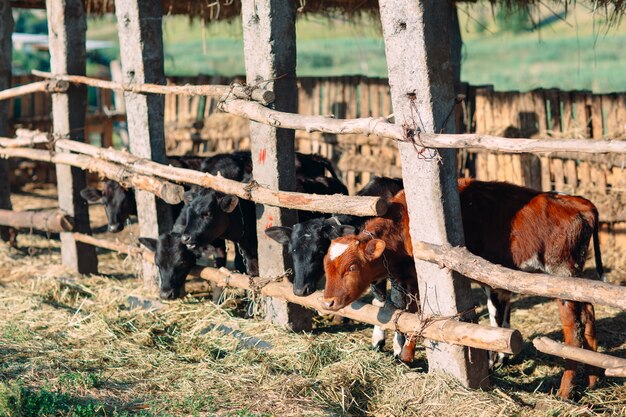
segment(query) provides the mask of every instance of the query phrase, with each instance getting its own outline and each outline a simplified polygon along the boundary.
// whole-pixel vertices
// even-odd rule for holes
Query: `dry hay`
[[[419,352],[412,369],[396,363],[389,353],[369,350],[370,326],[330,326],[320,319],[316,331],[296,334],[257,320],[243,319],[239,292],[232,292],[221,306],[190,297],[181,301],[164,303],[152,302],[136,277],[138,262],[112,253],[100,253],[99,262],[106,276],[81,277],[60,266],[59,244],[42,236],[24,234],[18,237],[19,246],[35,248],[30,254],[0,245],[0,415],[10,415],[3,400],[18,383],[28,393],[47,392],[65,396],[72,407],[91,406],[92,415],[245,416],[259,415],[302,416],[354,415],[393,416],[569,416],[624,415],[626,411],[626,385],[619,379],[604,381],[601,388],[582,395],[577,403],[560,401],[549,393],[557,386],[563,361],[535,352],[529,343],[508,365],[494,371],[493,389],[484,392],[465,389],[447,375],[423,373],[426,366],[423,350]],[[560,340],[560,327],[555,303],[536,297],[516,297],[512,325],[522,331],[526,339],[545,334]],[[600,306],[597,310],[601,349],[623,357],[626,351],[626,314]],[[272,346],[267,349],[249,342],[251,336]],[[141,302],[147,301],[144,308],[132,308],[131,295]],[[236,330],[238,334],[218,330],[220,325]],[[56,415],[76,415],[76,408]],[[480,313],[486,320],[484,306]]]
[[[164,14],[179,14],[188,15],[192,18],[199,18],[207,22],[234,18],[239,17],[241,8],[241,0],[162,0]],[[301,0],[296,3],[298,14],[313,13],[349,17],[354,19],[363,13],[377,15],[379,7],[377,0],[326,0],[322,1],[308,0]],[[616,19],[623,14],[626,7],[626,0],[589,0],[583,1],[577,1],[587,6],[595,13],[600,13],[604,12]],[[540,0],[489,0],[491,4],[510,10],[527,10],[544,3]],[[114,2],[110,0],[84,0],[87,12],[95,14],[112,13],[114,9]],[[571,5],[576,4],[576,0],[552,0],[547,3],[554,5]],[[43,0],[20,0],[26,3],[35,4],[43,8]],[[457,2],[464,3],[473,3],[477,0],[465,0]]]

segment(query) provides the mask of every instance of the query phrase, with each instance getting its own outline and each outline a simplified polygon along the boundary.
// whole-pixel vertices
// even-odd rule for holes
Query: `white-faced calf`
[[[314,292],[323,275],[323,259],[328,250],[331,240],[344,235],[353,234],[361,229],[363,225],[369,218],[349,215],[336,215],[330,218],[326,218],[319,216],[316,218],[300,222],[292,227],[282,226],[274,226],[265,230],[266,235],[286,247],[293,260],[293,291],[295,295],[306,296]],[[378,196],[389,199],[402,189],[402,180],[395,178],[375,177],[356,194],[360,196]],[[384,291],[384,287],[377,292]]]

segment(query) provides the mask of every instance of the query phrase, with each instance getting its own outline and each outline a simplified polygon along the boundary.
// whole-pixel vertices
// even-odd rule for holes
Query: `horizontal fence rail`
[[[106,89],[137,93],[160,94],[167,94],[193,96],[226,96],[231,95],[238,98],[254,100],[264,104],[269,104],[273,102],[275,98],[274,92],[257,87],[250,87],[238,85],[189,85],[179,86],[152,84],[147,83],[141,84],[128,84],[75,75],[58,75],[40,71],[34,70],[31,72],[37,76],[52,79],[58,81],[68,82]]]
[[[229,99],[221,103],[220,107],[223,111],[276,127],[303,130],[309,132],[320,132],[334,134],[355,134],[374,135],[391,139],[402,142],[413,142],[417,147],[481,149],[499,152],[514,153],[529,153],[548,154],[552,152],[564,151],[588,153],[611,153],[626,154],[626,141],[599,140],[593,141],[573,139],[561,140],[527,139],[515,139],[479,134],[432,134],[411,130],[407,131],[404,127],[389,123],[385,118],[337,119],[321,116],[303,116],[296,114],[281,112],[269,109],[257,103],[243,100],[233,100]]]
[[[533,344],[536,349],[541,352],[587,364],[601,368],[606,369],[606,376],[619,377],[626,377],[626,359],[616,357],[586,349],[576,347],[562,344],[554,341],[547,337],[540,337],[533,340]]]
[[[440,267],[444,267],[454,270],[467,277],[495,288],[501,288],[520,294],[533,295],[579,301],[615,307],[626,310],[626,287],[606,283],[599,281],[573,277],[563,277],[549,274],[531,273],[510,269],[491,263],[480,257],[473,254],[463,247],[442,246],[421,242],[413,242],[413,253],[416,258],[438,264]]]
[[[74,219],[66,213],[59,209],[39,210],[17,211],[0,209],[0,225],[3,225],[21,229],[39,230],[47,232],[68,232],[74,230]]]
[[[210,188],[259,203],[301,210],[362,216],[380,216],[386,211],[386,201],[378,197],[354,197],[342,195],[316,195],[292,192],[274,191],[255,183],[247,184],[193,170],[168,166],[140,158],[128,153],[111,149],[104,149],[71,140],[62,139],[54,141],[57,149],[77,152],[78,154],[63,152],[53,154],[44,150],[16,148],[0,148],[0,157],[18,157],[47,162],[76,166],[90,171],[97,172],[128,187],[134,187],[151,192],[172,205],[182,201],[182,187],[164,181],[159,178],[189,185],[197,185]]]
[[[139,158],[131,154],[111,149],[104,149],[71,140],[58,140],[55,145],[60,149],[81,153],[120,164],[137,173],[156,176],[176,182],[192,185],[197,185],[240,197],[261,204],[265,204],[293,209],[329,213],[347,214],[359,216],[380,216],[386,211],[386,201],[378,197],[354,197],[342,195],[316,195],[303,193],[280,191],[273,191],[254,181],[248,184],[193,170],[162,165],[152,161]]]
[[[395,330],[424,337],[433,340],[514,354],[520,352],[523,345],[521,334],[517,330],[493,327],[464,322],[452,317],[439,317],[423,318],[416,314],[398,310],[380,308],[361,301],[356,301],[349,306],[337,311],[331,311],[324,308],[321,300],[322,292],[318,291],[306,297],[295,296],[290,283],[261,277],[252,278],[246,275],[232,272],[224,268],[219,269],[208,267],[194,269],[190,275],[210,281],[218,286],[236,288],[260,292],[264,296],[280,298],[318,311],[323,314],[336,314],[363,322],[379,326],[388,330]],[[74,233],[74,237],[81,242],[132,255],[139,255],[153,263],[153,257],[151,253],[132,247],[116,244],[79,233]]]
[[[182,186],[151,176],[138,174],[124,168],[124,166],[85,155],[80,155],[68,153],[52,153],[46,150],[15,148],[0,148],[0,157],[8,158],[13,157],[24,158],[32,160],[72,166],[80,168],[91,172],[95,172],[105,177],[119,182],[123,187],[130,188],[137,188],[145,191],[149,191],[169,204],[177,204],[183,201],[183,196],[184,190]]]
[[[553,152],[611,153],[626,154],[626,141],[598,140],[593,141],[570,139],[566,140],[560,139],[549,140],[541,139],[508,138],[490,135],[476,134],[425,134],[416,127],[408,129],[388,122],[385,117],[375,118],[337,119],[321,116],[305,116],[271,110],[258,103],[236,98],[232,100],[228,95],[235,87],[223,86],[165,86],[153,84],[129,85],[82,76],[56,75],[35,71],[36,74],[64,81],[98,86],[102,88],[147,93],[197,95],[226,95],[218,106],[223,111],[276,127],[332,134],[351,134],[374,135],[404,142],[409,141],[419,147],[483,149],[497,152],[516,153],[534,153],[545,154]],[[248,88],[243,95],[247,98],[251,98],[250,91],[264,91]],[[200,92],[205,87],[207,92]]]

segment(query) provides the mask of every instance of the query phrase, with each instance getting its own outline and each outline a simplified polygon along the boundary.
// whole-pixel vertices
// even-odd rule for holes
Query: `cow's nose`
[[[293,289],[293,293],[297,296],[304,296],[306,291],[307,287],[298,287],[294,286]]]
[[[162,299],[171,300],[176,298],[175,295],[174,290],[172,289],[162,289],[160,292],[160,296]]]
[[[190,239],[190,236],[187,234],[183,234],[180,239],[182,243],[188,243]]]
[[[322,297],[321,301],[326,309],[333,309],[334,305],[335,307],[335,303],[336,299],[334,297],[330,298],[328,298]]]

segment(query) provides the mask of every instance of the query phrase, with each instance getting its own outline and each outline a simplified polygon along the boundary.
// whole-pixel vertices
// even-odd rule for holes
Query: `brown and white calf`
[[[376,299],[386,298],[385,302],[398,309],[416,312],[418,307],[417,277],[413,258],[404,190],[400,192],[390,199],[387,213],[382,217],[377,217],[367,221],[362,232],[357,235],[347,235],[333,240],[324,259],[326,279],[324,294],[324,301],[326,308],[336,311],[353,302],[372,284],[379,284],[391,277],[391,290],[388,295],[378,294]],[[405,362],[411,362],[414,356],[414,342],[404,343],[404,336],[396,332],[394,339],[394,353]],[[379,328],[375,328],[373,342],[376,337],[384,339],[384,334]]]
[[[471,252],[492,262],[506,267],[532,272],[539,271],[562,276],[581,276],[590,240],[593,235],[597,273],[603,278],[603,273],[598,238],[598,213],[594,205],[583,197],[541,192],[505,183],[459,179],[459,189],[466,246]],[[324,301],[329,309],[340,309],[358,298],[369,284],[391,275],[396,282],[415,281],[415,272],[407,262],[412,256],[405,197],[403,191],[394,197],[391,214],[367,222],[363,233],[358,235],[342,237],[333,241],[325,260],[326,282]],[[597,348],[594,308],[591,304],[557,299],[566,344],[593,350]],[[488,306],[492,325],[508,326],[510,313],[510,291],[488,289]],[[572,391],[577,363],[567,360],[558,395],[567,398]],[[598,369],[587,366],[588,386],[594,386],[598,378]],[[407,359],[411,345],[403,350],[403,359]],[[389,275],[384,261],[389,265]]]

